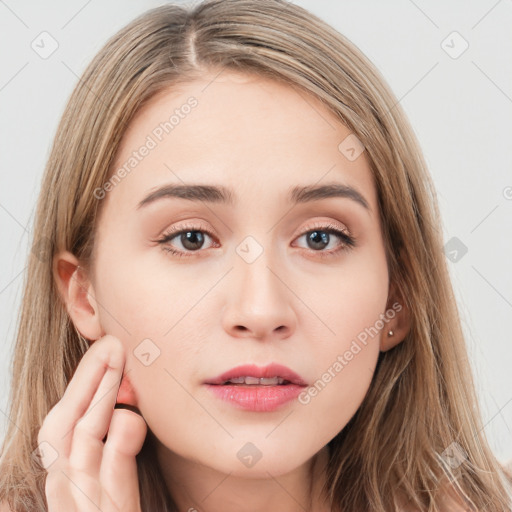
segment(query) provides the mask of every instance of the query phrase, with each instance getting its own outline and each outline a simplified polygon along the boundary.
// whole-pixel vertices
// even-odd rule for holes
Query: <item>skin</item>
[[[88,354],[116,353],[125,375],[117,401],[136,405],[157,441],[158,458],[167,484],[180,510],[255,512],[268,510],[295,511],[312,503],[315,511],[329,510],[320,494],[327,457],[326,444],[342,430],[361,404],[371,382],[379,353],[401,343],[409,328],[409,315],[388,276],[375,187],[365,151],[352,162],[337,147],[351,133],[317,99],[272,80],[225,71],[156,95],[138,114],[126,131],[116,162],[117,170],[160,124],[193,95],[199,103],[124,179],[106,194],[96,237],[94,273],[87,275],[74,255],[66,251],[55,257],[55,277],[71,318],[84,337],[96,341],[81,362],[83,394],[77,385],[71,398],[90,403],[92,394],[87,376],[100,372]],[[312,386],[350,347],[357,335],[371,326],[397,301],[404,307],[375,335],[307,405],[294,401],[271,413],[241,411],[214,397],[202,382],[240,364],[276,362],[287,365]],[[138,209],[139,202],[158,187],[168,183],[221,185],[232,188],[235,205],[167,198],[161,199]],[[293,206],[287,198],[289,188],[298,185],[321,185],[335,182],[353,187],[367,200],[369,210],[348,197],[323,199]],[[178,259],[155,242],[172,227],[204,233],[204,244],[194,251],[180,235],[165,244],[190,255]],[[332,253],[344,244],[336,235],[327,235],[328,245],[322,249],[308,241],[308,233],[331,225],[354,236],[357,245]],[[138,439],[145,436],[145,426],[135,412],[114,410]],[[250,264],[235,251],[249,235],[264,251]],[[236,453],[250,441],[261,451],[261,459],[250,468],[241,463]],[[147,366],[136,357],[136,347],[147,338],[151,354],[158,346],[159,356]],[[112,410],[107,408],[94,418],[107,426]],[[102,428],[98,430],[94,441],[101,459]],[[110,471],[126,483],[126,476],[113,464]],[[119,384],[122,370],[116,369],[109,378]],[[83,412],[76,410],[69,416],[77,420]],[[114,405],[116,385],[108,400]],[[312,488],[308,472],[312,469],[314,476]]]

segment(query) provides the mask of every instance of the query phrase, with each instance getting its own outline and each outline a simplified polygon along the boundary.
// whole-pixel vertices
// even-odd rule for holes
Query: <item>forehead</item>
[[[373,210],[376,200],[369,166],[365,150],[356,159],[347,157],[346,147],[353,144],[353,134],[314,96],[283,83],[256,75],[224,70],[162,91],[151,99],[136,115],[125,132],[117,156],[113,171],[123,176],[107,195],[108,202],[115,202],[117,210],[127,208],[132,211],[147,192],[169,183],[222,183],[236,190],[236,195],[256,204],[263,198],[278,197],[292,186],[336,181],[362,190]]]

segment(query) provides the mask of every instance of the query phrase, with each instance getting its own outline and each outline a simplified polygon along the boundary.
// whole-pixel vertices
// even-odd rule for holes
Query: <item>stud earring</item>
[[[394,335],[394,332],[391,330],[388,331],[388,336],[390,337]]]

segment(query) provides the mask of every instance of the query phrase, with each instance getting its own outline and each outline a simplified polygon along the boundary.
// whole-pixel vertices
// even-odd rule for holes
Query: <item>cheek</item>
[[[378,336],[377,334],[374,341],[369,343],[360,341],[356,338],[338,344],[336,349],[325,352],[322,358],[322,366],[313,382],[301,394],[298,399],[300,403],[312,418],[316,418],[316,428],[329,440],[342,430],[355,413],[361,404],[370,386],[379,354]]]
[[[314,340],[314,346],[310,346],[309,356],[313,358],[316,371],[314,383],[301,394],[299,401],[315,420],[317,429],[328,439],[334,437],[348,422],[360,406],[370,386],[380,351],[380,338],[386,330],[386,307],[388,292],[388,274],[384,253],[378,250],[362,253],[339,271],[335,279],[323,282],[323,293],[312,294],[310,287],[307,297],[315,299],[316,312],[323,321],[320,331],[310,328],[308,339]],[[312,319],[309,325],[319,325]]]
[[[101,324],[107,332],[115,335],[118,333],[125,338],[129,335],[135,338],[162,338],[179,324],[181,329],[181,319],[188,317],[192,311],[211,290],[212,286],[219,274],[212,271],[203,279],[198,279],[197,272],[177,265],[171,266],[164,256],[157,266],[138,261],[142,258],[135,256],[131,258],[126,257],[115,264],[111,261],[103,261],[103,268],[114,269],[99,275],[96,296],[98,300]]]
[[[384,314],[388,295],[388,281],[387,264],[383,250],[376,247],[372,250],[361,251],[350,256],[336,268],[314,278],[299,279],[296,288],[298,295],[304,299],[313,314],[304,312],[303,319],[309,330],[308,334],[310,339],[316,338],[326,348],[322,352],[325,356],[333,358],[333,350],[346,350],[352,339],[374,327],[380,315]],[[313,332],[313,323],[318,328]]]

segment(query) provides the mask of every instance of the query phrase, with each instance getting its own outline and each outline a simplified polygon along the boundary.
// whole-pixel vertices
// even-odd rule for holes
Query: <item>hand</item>
[[[128,409],[114,409],[125,362],[124,348],[115,336],[106,335],[94,343],[83,356],[61,400],[53,407],[45,418],[38,434],[38,439],[42,464],[48,473],[46,478],[45,491],[49,512],[141,512],[136,460],[135,456],[141,451],[147,431],[146,421],[138,414]]]

